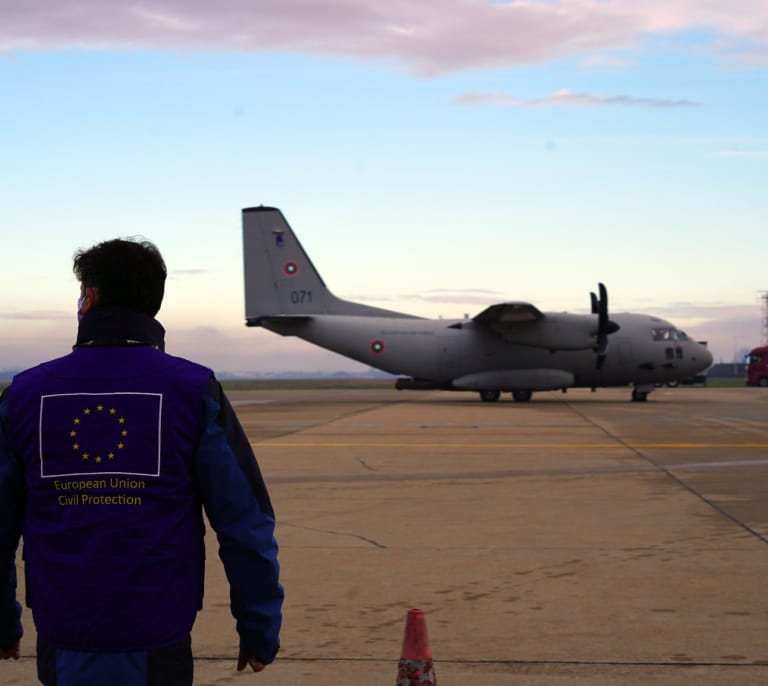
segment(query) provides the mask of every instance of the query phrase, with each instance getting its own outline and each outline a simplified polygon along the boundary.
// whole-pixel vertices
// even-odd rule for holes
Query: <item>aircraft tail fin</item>
[[[279,317],[305,317],[319,314],[410,317],[402,314],[339,299],[328,289],[279,209],[262,206],[242,209],[245,280],[245,295],[246,321],[249,326],[258,326],[263,319]]]

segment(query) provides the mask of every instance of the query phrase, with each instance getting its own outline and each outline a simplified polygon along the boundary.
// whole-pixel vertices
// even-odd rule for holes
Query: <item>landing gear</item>
[[[653,384],[636,384],[633,389],[631,398],[633,402],[643,402],[647,401],[647,397],[649,393],[653,391],[655,387]]]
[[[484,390],[479,392],[480,397],[483,402],[496,402],[500,398],[501,392],[497,390]]]
[[[494,402],[498,401],[501,395],[501,391],[497,390],[481,390],[479,393],[480,397],[483,402]],[[526,402],[530,400],[532,396],[532,391],[528,390],[517,390],[512,392],[513,399],[518,402]]]

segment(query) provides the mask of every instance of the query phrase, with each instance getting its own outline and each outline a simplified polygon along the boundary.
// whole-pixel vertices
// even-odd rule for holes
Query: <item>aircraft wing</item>
[[[545,315],[532,304],[523,302],[506,302],[492,305],[487,308],[474,317],[473,321],[479,324],[490,326],[495,329],[499,327],[504,328],[508,324],[517,324],[523,322],[529,322],[543,319]]]
[[[504,342],[551,350],[579,350],[592,348],[596,345],[597,319],[592,315],[572,315],[565,313],[545,314],[533,305],[525,302],[505,302],[492,305],[481,312],[472,319],[472,326],[483,329],[503,338]]]

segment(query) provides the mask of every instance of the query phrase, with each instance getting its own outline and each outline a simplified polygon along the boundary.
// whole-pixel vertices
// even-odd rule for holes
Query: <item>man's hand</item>
[[[237,671],[243,671],[248,666],[250,666],[253,672],[261,672],[265,667],[265,665],[258,661],[258,659],[241,649],[238,659]]]
[[[16,641],[13,645],[6,649],[0,649],[0,659],[9,659],[11,658],[16,660],[20,658],[20,641]]]

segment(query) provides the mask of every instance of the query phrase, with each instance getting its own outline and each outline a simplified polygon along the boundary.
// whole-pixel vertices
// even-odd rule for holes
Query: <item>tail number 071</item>
[[[295,290],[290,292],[290,298],[292,305],[312,304],[312,290]]]

